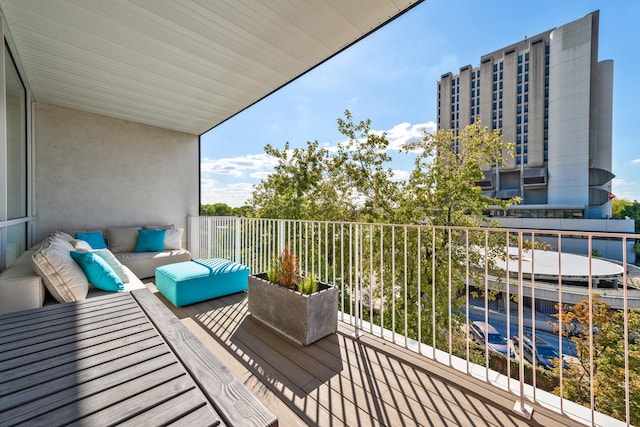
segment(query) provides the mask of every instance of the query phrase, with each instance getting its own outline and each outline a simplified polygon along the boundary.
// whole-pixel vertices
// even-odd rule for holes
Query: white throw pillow
[[[44,242],[41,248],[32,255],[34,269],[42,278],[47,289],[58,302],[71,302],[85,299],[89,288],[89,283],[84,273],[81,268],[71,257],[70,252],[74,249],[70,241],[74,239],[71,237],[68,241],[66,236],[55,235],[57,236],[49,236]]]
[[[93,249],[89,243],[83,240],[79,239],[75,239],[71,241],[71,243],[73,247],[76,251],[84,252],[88,252],[93,250]]]
[[[163,245],[165,250],[176,250],[182,248],[182,239],[183,229],[166,229],[165,234]]]
[[[99,256],[113,269],[117,276],[121,279],[123,283],[129,283],[129,278],[125,272],[123,266],[115,256],[107,249],[98,249],[90,251]]]

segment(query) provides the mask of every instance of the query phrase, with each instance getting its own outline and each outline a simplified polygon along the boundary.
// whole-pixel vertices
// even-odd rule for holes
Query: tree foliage
[[[253,208],[247,205],[240,207],[231,207],[224,203],[216,203],[214,204],[204,204],[200,206],[200,216],[242,216],[246,217],[249,216]]]
[[[506,206],[519,202],[519,198],[508,200],[502,200],[483,195],[481,189],[476,183],[483,179],[482,165],[493,165],[504,166],[507,156],[514,156],[513,144],[504,142],[499,131],[490,131],[478,121],[466,127],[457,137],[452,130],[440,130],[433,134],[425,134],[420,141],[410,142],[403,147],[405,152],[417,152],[415,166],[404,191],[405,196],[402,205],[406,212],[406,219],[428,219],[428,223],[432,225],[459,226],[480,226],[488,220],[483,217],[483,212],[491,205]]]
[[[559,310],[558,318],[562,317],[562,335],[568,338],[575,345],[576,359],[564,373],[563,393],[565,397],[575,402],[590,406],[591,399],[590,386],[593,382],[595,405],[596,410],[622,420],[626,417],[625,398],[625,354],[628,354],[631,422],[636,425],[640,423],[640,310],[629,310],[627,327],[630,332],[627,338],[628,353],[625,353],[624,318],[624,311],[611,309],[609,305],[602,301],[597,293],[592,295],[590,307],[589,300],[570,306],[555,307]],[[558,322],[554,327],[557,333],[560,327]],[[593,327],[589,328],[591,319]]]

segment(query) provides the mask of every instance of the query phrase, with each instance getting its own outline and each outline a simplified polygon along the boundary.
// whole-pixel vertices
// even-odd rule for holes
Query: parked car
[[[512,353],[509,347],[508,340],[497,331],[491,324],[480,321],[473,321],[469,328],[469,333],[472,339],[477,342],[480,346],[484,347],[486,341],[489,350],[511,357]]]
[[[535,354],[536,364],[546,369],[554,369],[554,361],[560,358],[558,352],[546,341],[538,336],[535,336]],[[522,342],[524,359],[530,363],[534,363],[533,339],[531,333],[524,333]],[[513,337],[513,345],[517,351],[519,349],[519,338],[517,335]]]

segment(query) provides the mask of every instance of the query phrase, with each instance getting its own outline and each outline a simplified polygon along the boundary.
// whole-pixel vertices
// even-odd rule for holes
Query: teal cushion
[[[138,232],[138,238],[134,252],[159,252],[164,250],[164,241],[166,230],[162,229],[153,230],[141,229]]]
[[[122,280],[118,277],[113,268],[108,265],[106,261],[96,254],[89,252],[71,251],[70,255],[80,266],[87,277],[88,281],[96,288],[107,291],[120,291],[124,290],[124,286]]]
[[[86,241],[93,249],[102,249],[107,248],[107,246],[103,236],[99,230],[94,232],[75,232],[75,238]]]

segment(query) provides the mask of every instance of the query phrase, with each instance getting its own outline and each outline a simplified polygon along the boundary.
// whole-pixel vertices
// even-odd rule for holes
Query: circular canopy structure
[[[494,260],[496,266],[504,271],[508,270],[510,275],[518,275],[521,267],[524,278],[531,278],[533,271],[535,279],[546,280],[558,280],[559,276],[568,281],[588,282],[590,276],[593,280],[606,279],[610,280],[621,278],[624,270],[622,266],[614,262],[582,255],[567,253],[560,253],[553,251],[536,249],[519,251],[517,247],[508,247],[508,260],[500,258]]]

